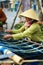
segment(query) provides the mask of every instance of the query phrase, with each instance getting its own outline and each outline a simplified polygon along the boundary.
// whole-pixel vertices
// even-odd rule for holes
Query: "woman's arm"
[[[15,33],[19,33],[24,31],[25,29],[25,25],[23,25],[20,29],[16,30],[13,30],[10,32]]]
[[[12,30],[6,29],[5,32],[6,32],[9,33],[7,32],[12,33],[19,33],[24,31],[25,29],[25,23],[20,29],[16,30],[17,29]]]
[[[33,24],[28,28],[28,29],[21,33],[15,34],[14,34],[11,36],[15,39],[20,39],[24,37],[27,37],[31,39],[31,35],[36,32],[39,26],[36,24],[37,25]]]
[[[38,29],[39,28],[38,24],[32,24],[28,29],[23,32],[15,34],[10,35],[3,37],[7,39],[8,38],[13,38],[15,40],[22,39],[23,37],[27,37],[31,39],[31,35],[35,33]]]

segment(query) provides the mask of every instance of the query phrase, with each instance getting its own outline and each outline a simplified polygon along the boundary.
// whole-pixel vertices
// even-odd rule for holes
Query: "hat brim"
[[[37,14],[33,9],[30,9],[20,14],[19,17],[23,16],[21,17],[27,17],[32,19],[39,20],[39,18]]]

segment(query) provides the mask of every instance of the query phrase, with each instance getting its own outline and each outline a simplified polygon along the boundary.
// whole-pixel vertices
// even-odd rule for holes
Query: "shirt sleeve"
[[[28,29],[21,33],[15,34],[12,35],[14,39],[17,39],[15,40],[20,39],[24,37],[27,37],[31,39],[31,35],[37,31],[38,25],[36,24],[32,24]]]
[[[20,29],[16,30],[12,30],[12,33],[19,33],[24,31],[25,29],[25,25],[23,25]]]

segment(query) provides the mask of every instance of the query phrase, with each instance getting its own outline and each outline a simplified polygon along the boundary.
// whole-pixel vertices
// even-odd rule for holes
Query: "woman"
[[[14,40],[23,39],[21,38],[26,37],[33,41],[39,42],[43,42],[43,36],[40,25],[37,23],[39,20],[38,16],[37,16],[35,11],[32,9],[30,9],[20,14],[20,16],[21,16],[25,17],[26,21],[26,23],[18,30],[5,30],[5,32],[10,32],[15,33],[17,34],[11,34],[13,35],[9,34],[5,36],[4,35],[4,39],[13,38]]]

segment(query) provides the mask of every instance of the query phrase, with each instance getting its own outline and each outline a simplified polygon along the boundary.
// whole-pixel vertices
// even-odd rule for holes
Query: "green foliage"
[[[19,23],[15,25],[15,29],[18,29],[24,25],[24,23]]]

